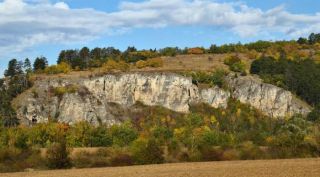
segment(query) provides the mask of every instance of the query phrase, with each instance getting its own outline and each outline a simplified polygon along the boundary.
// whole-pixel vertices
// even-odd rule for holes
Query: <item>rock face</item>
[[[111,124],[117,123],[123,119],[131,117],[127,113],[135,103],[142,103],[148,106],[162,106],[177,112],[187,113],[189,110],[189,105],[197,103],[206,103],[215,108],[226,108],[229,98],[233,97],[256,108],[273,117],[281,117],[298,113],[305,114],[310,111],[307,105],[293,97],[291,93],[272,85],[260,83],[261,81],[248,77],[240,77],[236,78],[231,76],[226,79],[232,91],[232,92],[225,91],[217,87],[204,89],[200,89],[192,83],[192,79],[175,74],[165,73],[128,73],[126,74],[111,74],[95,78],[61,79],[57,78],[53,79],[48,79],[36,82],[33,88],[19,96],[14,102],[18,116],[24,124],[29,124],[33,121],[40,122],[46,122],[50,119],[55,119],[61,122],[70,123],[74,123],[83,120],[96,124],[102,123]],[[69,87],[75,87],[74,91],[67,91],[63,94],[54,93],[56,88],[67,88]]]
[[[309,106],[305,103],[298,99],[290,92],[283,89],[270,84],[263,83],[260,79],[250,76],[240,76],[236,77],[235,75],[231,74],[226,79],[227,83],[231,89],[231,93],[233,97],[243,103],[248,104],[255,108],[260,110],[264,113],[271,117],[279,117],[292,116],[295,114],[299,114],[306,115],[311,111]]]

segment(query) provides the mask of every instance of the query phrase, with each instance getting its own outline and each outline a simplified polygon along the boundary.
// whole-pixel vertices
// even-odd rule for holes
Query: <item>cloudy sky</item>
[[[167,46],[175,46],[184,47],[201,46],[208,47],[211,43],[220,44],[242,41],[243,43],[257,40],[294,39],[300,36],[307,36],[312,32],[320,32],[320,1],[316,0],[209,0],[60,0],[0,0],[0,73],[6,67],[8,60],[12,58],[23,59],[27,57],[32,59],[37,56],[42,55],[47,57],[51,64],[56,62],[59,51],[63,49],[78,48],[85,46],[92,48],[96,46],[100,47],[113,46],[122,50],[133,45],[139,49],[148,48],[159,48]]]

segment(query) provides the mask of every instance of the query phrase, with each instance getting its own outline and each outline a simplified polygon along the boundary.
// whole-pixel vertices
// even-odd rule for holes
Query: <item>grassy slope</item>
[[[100,177],[104,176],[113,177],[121,176],[140,177],[145,177],[149,176],[156,177],[219,177],[269,177],[302,177],[306,176],[311,177],[316,177],[320,176],[320,159],[293,159],[289,160],[269,160],[247,161],[217,162],[188,163],[174,164],[154,165],[123,167],[103,168],[62,170],[46,171],[32,172],[5,174],[1,174],[2,177],[75,177]]]

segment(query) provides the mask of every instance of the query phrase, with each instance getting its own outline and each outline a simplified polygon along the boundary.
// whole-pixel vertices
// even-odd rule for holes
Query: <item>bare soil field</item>
[[[291,159],[289,160],[266,160],[248,161],[214,162],[192,163],[169,164],[159,165],[131,166],[133,167],[114,167],[102,168],[82,169],[60,170],[26,172],[20,173],[0,174],[1,177],[127,177],[125,176],[134,177],[320,177],[320,159]]]

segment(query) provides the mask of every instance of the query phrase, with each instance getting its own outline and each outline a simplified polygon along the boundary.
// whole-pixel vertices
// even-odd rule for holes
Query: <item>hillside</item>
[[[261,42],[245,45],[240,44],[221,46],[213,46],[209,49],[195,48],[181,50],[177,48],[166,49],[177,53],[169,54],[160,50],[138,50],[131,48],[123,52],[113,48],[103,49],[96,48],[91,51],[86,47],[86,56],[77,50],[61,51],[57,65],[47,66],[45,57],[37,58],[33,68],[23,69],[17,60],[11,60],[6,75],[6,79],[0,80],[1,118],[3,124],[0,128],[0,172],[14,172],[29,169],[41,170],[67,168],[89,168],[186,162],[266,159],[319,157],[320,147],[319,121],[320,109],[319,102],[320,64],[316,62],[317,44],[300,44],[292,42]],[[70,154],[71,148],[93,148],[98,151],[80,151]],[[46,149],[47,153],[43,157],[41,149]]]

